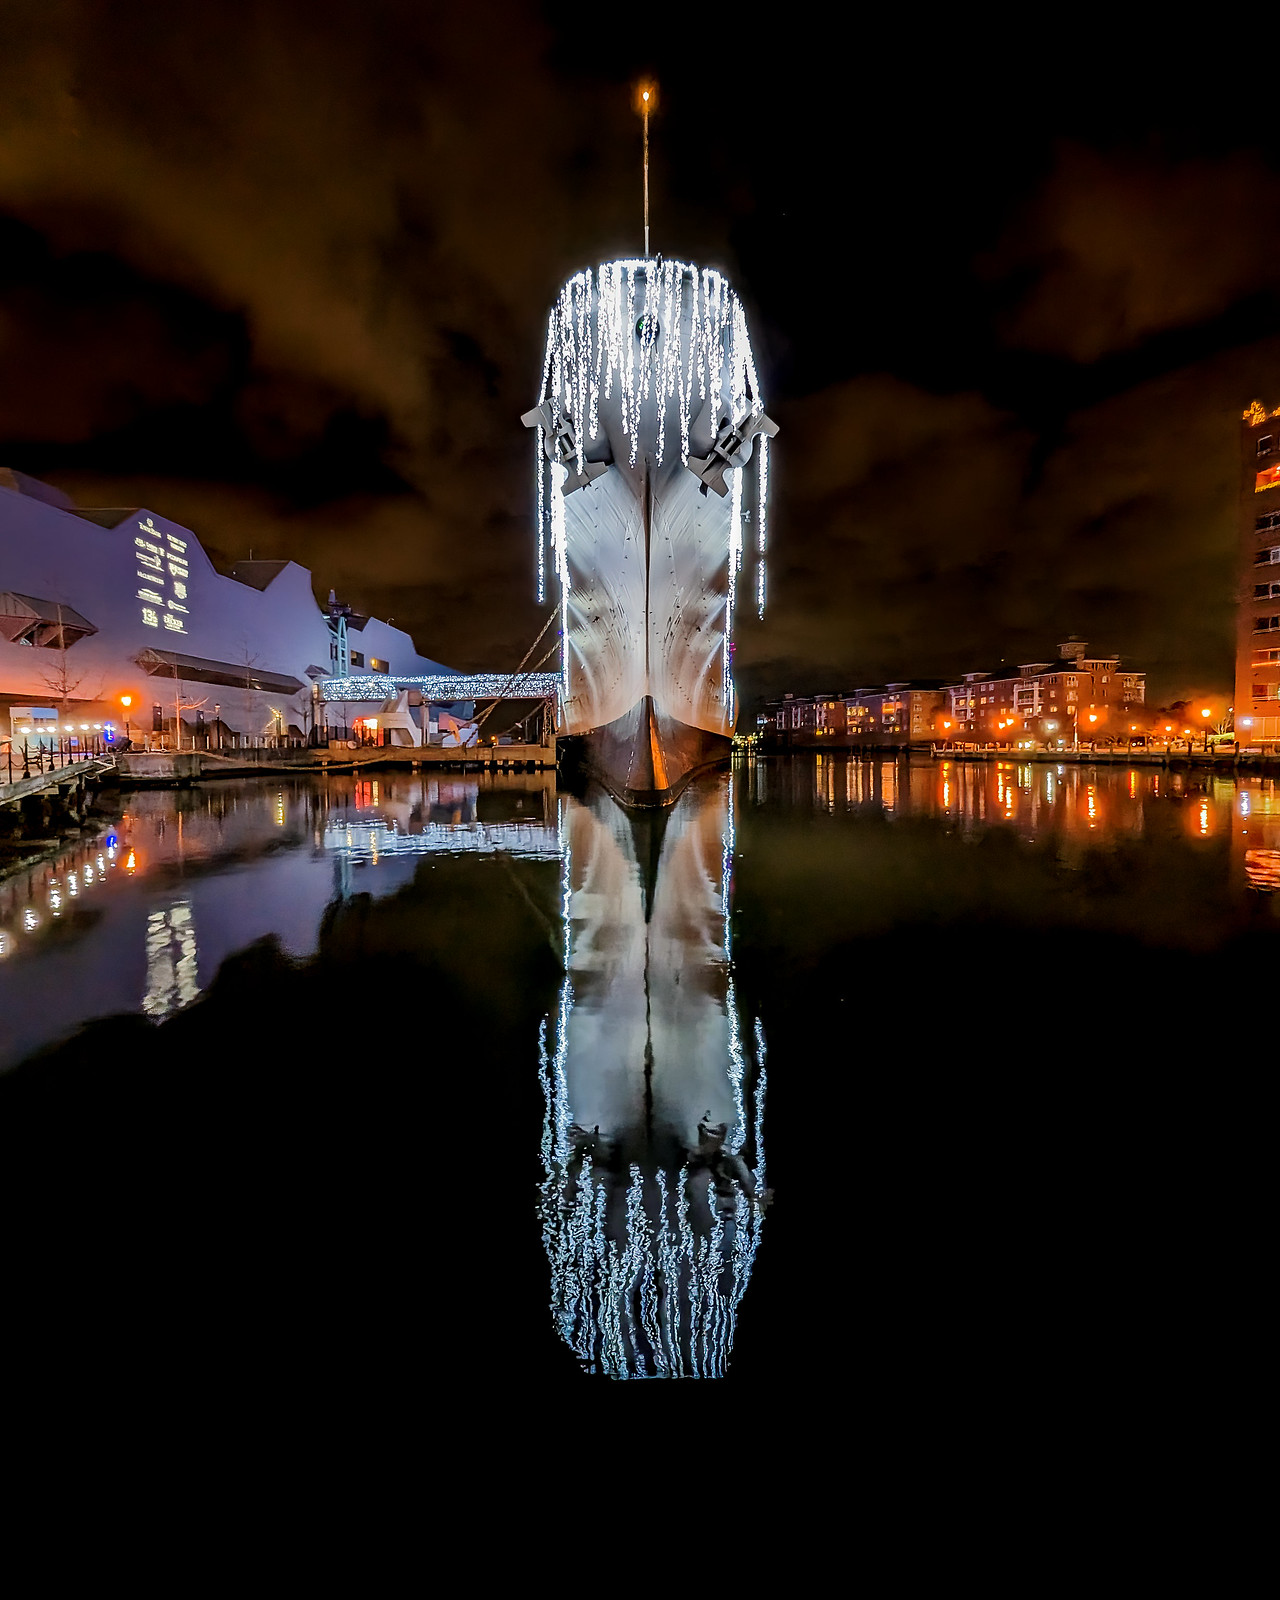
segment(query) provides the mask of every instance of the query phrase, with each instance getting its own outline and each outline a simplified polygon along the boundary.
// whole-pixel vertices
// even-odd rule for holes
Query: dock
[[[173,786],[218,779],[268,775],[325,775],[377,769],[518,772],[554,770],[558,758],[555,740],[547,744],[505,744],[464,747],[434,745],[350,745],[333,741],[326,747],[271,747],[234,750],[131,751],[116,758],[116,774],[122,786]]]
[[[84,822],[92,793],[115,769],[115,760],[108,755],[77,759],[0,785],[0,865],[11,850],[25,851],[54,844],[62,835],[79,831]]]

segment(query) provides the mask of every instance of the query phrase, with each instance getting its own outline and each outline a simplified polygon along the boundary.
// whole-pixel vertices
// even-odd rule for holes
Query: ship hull
[[[732,633],[736,591],[751,515],[742,483],[754,431],[777,430],[758,408],[759,390],[740,306],[717,275],[667,263],[618,263],[570,281],[552,318],[540,406],[524,416],[553,465],[539,492],[547,509],[549,546],[561,590],[564,687],[559,730],[585,768],[626,805],[640,807],[670,806],[694,774],[727,759],[737,713],[732,675]],[[757,470],[752,485],[762,508],[765,480]]]
[[[694,775],[727,762],[731,752],[730,734],[692,726],[664,713],[648,694],[627,713],[607,725],[571,737],[571,756],[624,805],[638,809],[671,806]]]

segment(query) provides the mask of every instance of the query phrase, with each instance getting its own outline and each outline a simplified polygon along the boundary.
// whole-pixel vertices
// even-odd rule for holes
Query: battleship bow
[[[559,585],[562,621],[563,725],[570,751],[626,805],[661,806],[673,802],[694,773],[728,756],[738,710],[732,677],[733,623],[746,564],[752,562],[756,608],[764,611],[769,443],[778,427],[765,413],[742,304],[720,273],[655,259],[608,263],[567,282],[550,316],[541,393],[522,421],[537,433],[539,599],[544,598],[549,574]]]

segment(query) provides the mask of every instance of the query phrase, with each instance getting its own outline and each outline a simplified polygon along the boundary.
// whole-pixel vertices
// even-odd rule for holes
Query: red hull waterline
[[[726,735],[692,727],[660,712],[647,694],[627,714],[604,726],[577,736],[583,764],[623,805],[634,808],[656,808],[671,805],[696,773],[729,761],[732,740]]]

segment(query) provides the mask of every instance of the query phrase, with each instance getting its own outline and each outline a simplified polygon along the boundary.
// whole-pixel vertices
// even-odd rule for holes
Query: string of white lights
[[[572,431],[577,470],[584,471],[588,447],[600,437],[599,403],[618,389],[623,434],[629,439],[629,463],[634,468],[640,451],[639,424],[643,402],[653,394],[658,400],[654,453],[659,466],[667,452],[667,400],[678,399],[681,462],[688,464],[693,411],[710,397],[714,417],[720,419],[726,395],[732,422],[739,423],[764,404],[742,303],[721,273],[678,261],[633,259],[612,262],[575,274],[565,283],[549,316],[539,401],[563,413]],[[535,428],[537,457],[538,601],[544,600],[547,499],[545,431]],[[768,454],[761,438],[757,486],[759,514],[757,609],[762,616],[765,597],[763,570]],[[550,513],[554,520],[556,496],[552,491]]]
[[[757,612],[759,620],[764,620],[766,594],[767,509],[768,501],[769,440],[767,435],[761,434],[758,439],[757,492]]]
[[[518,692],[509,693],[513,683],[511,673],[482,673],[478,674],[444,674],[409,676],[370,675],[328,678],[319,681],[320,698],[327,703],[384,701],[397,696],[404,689],[418,689],[426,700],[447,704],[483,699],[508,698],[523,700],[556,698],[560,694],[561,678],[559,673],[529,673],[519,679]]]
[[[539,605],[545,604],[546,594],[546,476],[545,431],[540,425],[536,430],[535,468],[536,480],[537,575],[537,601]]]

